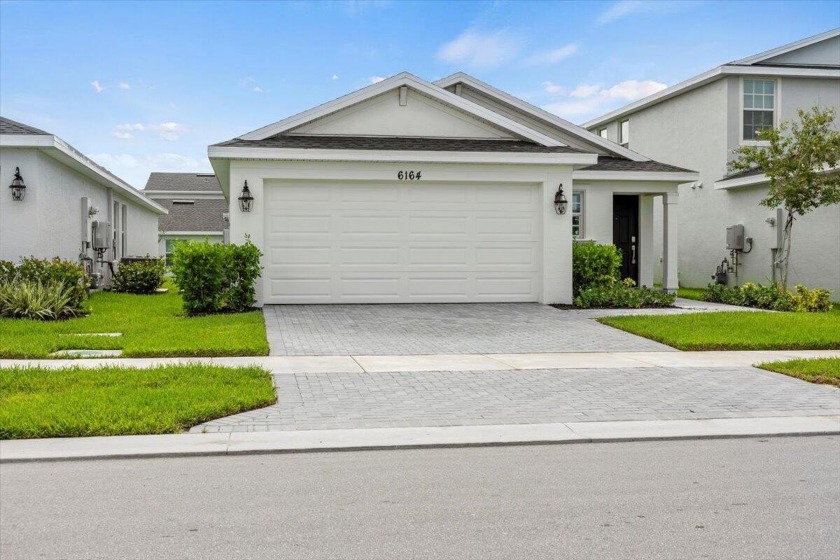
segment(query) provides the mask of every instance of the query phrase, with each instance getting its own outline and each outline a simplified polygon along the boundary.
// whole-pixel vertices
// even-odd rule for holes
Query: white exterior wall
[[[725,236],[727,226],[737,224],[745,225],[745,236],[754,238],[753,251],[739,256],[738,284],[749,281],[766,283],[773,280],[771,249],[775,247],[776,230],[764,220],[775,215],[775,210],[758,205],[767,192],[763,187],[715,190],[713,183],[726,175],[728,161],[741,142],[741,77],[730,76],[591,129],[607,126],[614,140],[619,120],[630,120],[630,148],[655,160],[699,171],[702,187],[680,186],[679,207],[680,249],[679,254],[680,285],[700,288],[711,282],[711,276],[724,257],[729,257]],[[815,211],[797,220],[793,234],[793,246],[789,282],[831,289],[835,300],[840,300],[840,205]],[[776,122],[795,119],[798,108],[810,109],[815,104],[840,110],[840,83],[836,80],[788,78],[777,78],[780,105]],[[654,259],[662,259],[662,205],[658,200],[654,205]],[[656,282],[661,281],[660,268],[656,267]]]
[[[21,257],[33,255],[40,258],[60,257],[72,261],[78,260],[82,247],[83,232],[81,198],[88,197],[92,206],[99,208],[100,212],[93,219],[113,222],[111,201],[118,201],[127,205],[127,253],[134,255],[157,254],[157,214],[125,199],[117,194],[109,198],[109,189],[71,169],[35,148],[3,148],[0,152],[0,173],[5,185],[0,197],[0,259],[16,261]],[[15,167],[19,167],[27,186],[25,199],[20,202],[13,202],[7,188],[13,177]]]
[[[270,180],[316,180],[328,182],[360,181],[392,182],[400,169],[422,169],[423,182],[458,183],[467,182],[484,184],[509,183],[537,184],[541,186],[543,211],[542,282],[540,303],[572,303],[571,212],[561,216],[555,213],[553,202],[558,184],[572,185],[572,171],[570,166],[422,163],[332,162],[280,162],[235,160],[230,163],[230,182],[232,191],[236,192],[246,180],[255,199],[252,211],[246,214],[233,207],[230,216],[230,238],[232,243],[243,243],[246,235],[265,252],[265,202],[264,182]],[[257,294],[259,305],[263,300],[263,284],[258,282]]]

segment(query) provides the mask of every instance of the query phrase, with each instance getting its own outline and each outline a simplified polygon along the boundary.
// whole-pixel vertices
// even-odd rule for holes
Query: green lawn
[[[840,349],[840,307],[835,305],[832,312],[823,313],[720,312],[708,313],[695,313],[678,315],[607,317],[598,320],[603,323],[657,341],[682,350],[757,350],[780,349]]]
[[[86,306],[91,315],[68,320],[47,322],[25,319],[0,318],[0,358],[44,358],[54,351],[65,349],[122,349],[125,357],[214,356],[268,355],[268,347],[263,320],[259,311],[245,313],[190,317],[183,316],[182,301],[176,290],[172,289],[166,294],[144,295],[104,292],[91,294]],[[84,336],[60,336],[81,333],[101,333],[120,332],[123,336],[115,338]]]
[[[703,301],[703,296],[705,292],[705,288],[684,288],[682,287],[678,289],[678,297],[692,300]]]
[[[760,368],[796,377],[814,383],[829,384],[840,388],[840,358],[819,358],[817,359],[803,359],[777,362],[773,362],[758,364]]]
[[[34,368],[16,368],[0,369],[0,439],[177,433],[202,422],[275,403],[276,398],[269,373],[257,367],[230,368],[198,364],[162,366],[146,369],[105,366],[93,369],[75,367],[56,369]]]

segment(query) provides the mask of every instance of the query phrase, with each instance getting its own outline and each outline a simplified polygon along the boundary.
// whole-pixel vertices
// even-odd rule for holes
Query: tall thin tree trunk
[[[787,285],[791,251],[792,233],[792,228],[794,220],[793,214],[788,210],[784,228],[785,230],[782,251],[782,274],[781,283],[782,289],[787,290]]]

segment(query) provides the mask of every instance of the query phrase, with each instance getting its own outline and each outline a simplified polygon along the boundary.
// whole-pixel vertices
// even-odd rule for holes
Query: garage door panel
[[[268,303],[340,303],[515,301],[538,301],[541,275],[539,189],[536,185],[414,184],[363,185],[356,183],[289,185],[267,183],[266,263],[264,300]]]

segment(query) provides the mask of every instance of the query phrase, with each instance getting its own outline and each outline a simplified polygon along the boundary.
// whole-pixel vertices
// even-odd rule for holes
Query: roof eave
[[[217,164],[221,167],[224,161],[234,159],[254,159],[284,161],[339,161],[362,162],[404,162],[504,164],[537,164],[587,166],[597,163],[597,154],[577,153],[492,152],[441,151],[397,150],[355,150],[349,149],[333,150],[286,148],[246,147],[210,146],[208,150],[208,156],[219,177],[223,177]]]
[[[688,171],[631,171],[627,170],[621,171],[598,171],[596,170],[588,171],[584,169],[575,171],[573,174],[574,181],[580,179],[597,181],[601,180],[606,181],[633,181],[656,182],[664,182],[681,184],[700,180],[699,173]]]
[[[161,215],[169,214],[167,210],[141,193],[130,185],[109,171],[102,167],[60,138],[54,135],[0,135],[0,147],[29,148],[39,149],[101,184],[105,187],[114,189],[119,192],[126,195],[142,206]]]
[[[589,131],[583,126],[576,125],[560,117],[515,97],[463,72],[458,72],[433,83],[439,87],[445,88],[458,83],[463,83],[503,102],[538,119],[545,121],[571,134],[601,147],[609,152],[626,157],[634,161],[650,161],[646,157],[594,134]]]

